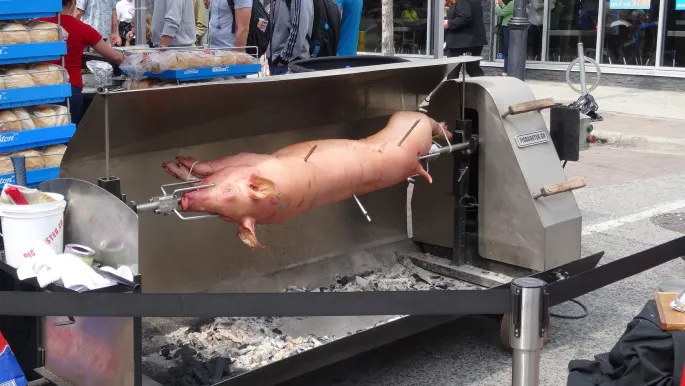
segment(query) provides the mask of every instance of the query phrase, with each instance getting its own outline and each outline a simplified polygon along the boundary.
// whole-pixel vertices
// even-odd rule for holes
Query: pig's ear
[[[278,195],[274,182],[268,179],[263,178],[256,175],[257,174],[252,174],[249,179],[248,186],[248,194],[250,198],[256,200],[274,197]]]
[[[238,228],[238,236],[241,240],[244,243],[253,249],[260,248],[266,248],[258,242],[255,231],[255,220],[251,218],[244,218]]]

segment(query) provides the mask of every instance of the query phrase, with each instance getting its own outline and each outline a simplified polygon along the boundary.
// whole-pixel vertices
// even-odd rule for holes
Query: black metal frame
[[[282,293],[168,294],[112,293],[89,293],[6,291],[0,297],[0,315],[69,316],[109,316],[132,317],[179,316],[300,316],[397,315],[427,315],[419,318],[426,318],[430,315],[442,315],[446,321],[459,315],[486,314],[494,315],[512,313],[512,293],[507,284],[490,290],[467,290],[412,292],[307,293]],[[685,254],[685,236],[595,268],[604,253],[599,253],[552,270],[532,275],[549,283],[546,289],[550,299],[544,306],[553,306],[675,259]],[[274,373],[264,369],[251,375],[245,374],[215,385],[254,384],[254,378]],[[346,347],[342,341],[330,343]],[[368,334],[375,334],[374,330],[368,330]]]

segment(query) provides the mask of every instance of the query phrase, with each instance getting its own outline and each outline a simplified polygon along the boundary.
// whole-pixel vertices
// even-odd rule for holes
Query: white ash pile
[[[144,373],[166,386],[205,386],[311,349],[340,338],[333,336],[290,337],[282,331],[283,320],[291,318],[245,318],[219,317],[209,320],[201,321],[190,327],[183,327],[166,335],[144,340],[144,352],[150,353],[143,357]],[[368,271],[355,275],[337,277],[335,283],[329,286],[315,288],[289,287],[281,292],[333,292],[378,291],[419,291],[476,288],[462,282],[431,273],[415,266],[409,258],[400,257],[397,264],[387,271]],[[369,329],[396,319],[389,316],[387,319],[365,329]]]
[[[336,277],[336,283],[328,287],[310,288],[289,287],[281,292],[353,292],[376,291],[418,291],[475,288],[474,286],[467,285],[454,279],[449,278],[426,271],[414,265],[408,257],[398,257],[398,262],[390,270],[377,272],[371,271],[363,272],[357,275]]]

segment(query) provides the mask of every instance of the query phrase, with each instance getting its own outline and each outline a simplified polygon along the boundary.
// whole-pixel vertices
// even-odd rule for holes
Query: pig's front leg
[[[241,153],[230,156],[211,161],[207,161],[201,162],[192,157],[188,157],[182,156],[176,157],[176,162],[164,162],[162,166],[168,174],[181,181],[187,181],[193,179],[203,179],[226,168],[233,167],[240,167],[257,165],[270,157],[269,155],[250,153]]]

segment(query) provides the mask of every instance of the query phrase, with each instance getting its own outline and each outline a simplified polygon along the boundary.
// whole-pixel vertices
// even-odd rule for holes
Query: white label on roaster
[[[548,142],[549,140],[547,133],[544,131],[538,131],[536,132],[518,135],[515,138],[517,144],[519,148],[531,146]]]

